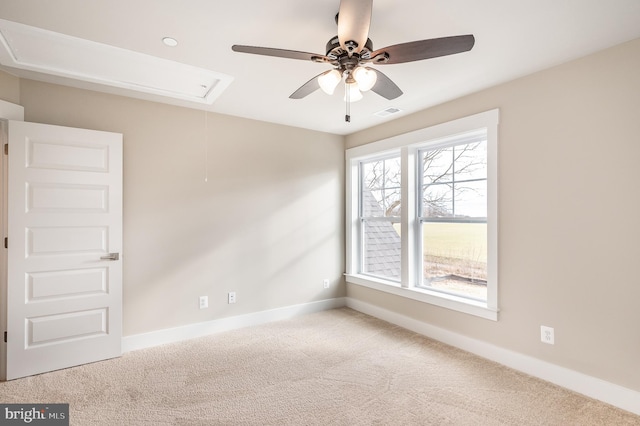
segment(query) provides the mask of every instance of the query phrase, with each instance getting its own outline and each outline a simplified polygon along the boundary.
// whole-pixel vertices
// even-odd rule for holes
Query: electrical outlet
[[[199,299],[199,308],[202,309],[208,308],[208,296],[200,296]]]
[[[232,304],[236,303],[236,293],[234,292],[229,292],[228,295],[228,304]]]
[[[330,282],[328,278],[325,278],[323,281],[323,287],[326,289],[330,287]]]
[[[554,328],[545,326],[541,326],[541,342],[553,345],[554,343]]]

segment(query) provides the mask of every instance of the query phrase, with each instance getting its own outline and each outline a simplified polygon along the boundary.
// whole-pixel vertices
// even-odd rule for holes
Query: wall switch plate
[[[541,342],[553,345],[554,343],[554,328],[546,326],[541,326]]]
[[[228,295],[228,303],[231,304],[236,303],[236,293],[234,292],[229,292]]]
[[[323,286],[325,289],[329,288],[330,284],[330,283],[329,279],[325,278],[323,281]]]
[[[200,296],[199,301],[199,308],[202,309],[208,308],[208,296]]]

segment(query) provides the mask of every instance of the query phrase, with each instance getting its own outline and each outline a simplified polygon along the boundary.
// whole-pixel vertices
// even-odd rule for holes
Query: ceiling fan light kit
[[[362,92],[370,90],[388,100],[394,99],[403,94],[402,90],[384,74],[368,65],[377,65],[396,64],[416,61],[459,53],[471,50],[475,42],[474,35],[464,35],[408,42],[374,50],[372,41],[368,38],[373,0],[341,0],[336,20],[338,25],[338,34],[328,41],[325,55],[297,51],[253,46],[233,45],[232,51],[301,60],[308,60],[333,66],[332,70],[323,72],[310,80],[290,95],[290,99],[300,99],[320,89],[331,96],[340,81],[345,80],[345,100],[347,107],[346,122],[350,121],[348,104],[363,98]]]
[[[346,102],[356,102],[364,98],[357,84],[357,83],[346,83],[345,91],[345,95],[343,99]]]
[[[359,91],[368,91],[372,89],[375,84],[377,80],[377,76],[374,70],[370,68],[358,66],[353,72],[353,77],[356,81],[358,85]]]
[[[350,94],[350,101],[354,102],[363,98],[362,93],[371,89],[377,80],[377,75],[373,70],[363,67],[358,67],[352,73],[353,77],[348,77],[345,82],[346,86]],[[317,77],[319,86],[326,94],[331,95],[334,93],[337,86],[342,80],[343,75],[337,68],[324,73]],[[345,92],[345,101],[346,99],[346,90]]]
[[[342,74],[336,69],[334,69],[321,74],[318,78],[318,82],[321,88],[326,94],[331,95],[334,93],[335,89],[342,78]]]

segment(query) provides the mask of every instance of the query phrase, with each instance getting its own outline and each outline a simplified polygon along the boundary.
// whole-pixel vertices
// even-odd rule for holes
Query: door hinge
[[[7,249],[8,249],[8,239],[6,236],[4,239],[4,248]]]
[[[4,154],[7,155],[8,155],[8,144],[4,144]]]
[[[7,331],[4,331],[4,342],[7,343]]]

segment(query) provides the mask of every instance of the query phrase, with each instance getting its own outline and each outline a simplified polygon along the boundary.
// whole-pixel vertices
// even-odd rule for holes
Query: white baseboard
[[[305,314],[343,307],[346,303],[344,297],[302,304],[230,317],[178,327],[123,337],[122,342],[122,353],[181,341],[245,327],[263,324],[274,321],[287,319]]]
[[[346,306],[355,310],[391,323],[501,364],[584,395],[607,403],[627,411],[640,415],[640,392],[636,391],[569,369],[462,335],[431,325],[362,301],[347,297]]]

